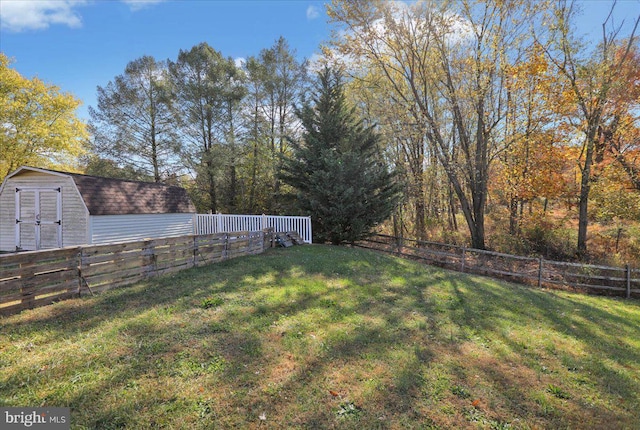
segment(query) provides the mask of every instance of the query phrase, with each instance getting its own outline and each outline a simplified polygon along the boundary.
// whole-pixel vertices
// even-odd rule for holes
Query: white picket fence
[[[227,232],[246,231],[256,231],[268,228],[273,228],[277,232],[281,232],[296,231],[304,241],[306,243],[312,243],[312,235],[311,218],[302,216],[249,215],[213,214],[197,214],[195,218],[195,222],[194,226],[196,235],[203,235]]]

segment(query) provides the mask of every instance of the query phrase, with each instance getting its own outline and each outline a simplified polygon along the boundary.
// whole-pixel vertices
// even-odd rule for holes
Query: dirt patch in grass
[[[395,428],[485,428],[489,429],[580,428],[635,428],[640,407],[640,307],[637,302],[538,290],[442,270],[364,250],[314,245],[280,250],[188,271],[95,296],[65,302],[0,319],[0,403],[4,406],[71,406],[73,428]]]

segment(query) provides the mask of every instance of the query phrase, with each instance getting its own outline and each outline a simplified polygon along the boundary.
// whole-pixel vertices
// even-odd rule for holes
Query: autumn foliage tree
[[[551,26],[549,41],[546,43],[548,58],[566,84],[565,96],[567,105],[565,119],[575,130],[575,135],[580,139],[582,148],[577,164],[580,170],[580,187],[578,200],[579,212],[577,249],[579,254],[584,255],[587,251],[587,234],[589,219],[588,209],[590,189],[592,184],[594,163],[598,157],[600,134],[604,122],[611,110],[614,87],[628,85],[625,79],[626,65],[631,58],[632,49],[637,42],[635,35],[640,19],[640,15],[634,20],[628,38],[621,38],[622,25],[613,25],[612,18],[615,2],[609,15],[604,18],[602,25],[602,38],[597,47],[590,51],[577,38],[574,27],[578,12],[575,1],[559,1],[554,11],[554,20]]]
[[[485,214],[491,165],[509,142],[505,141],[503,129],[507,110],[505,81],[509,64],[519,62],[522,47],[529,37],[529,22],[535,20],[537,3],[492,1],[480,2],[470,1],[457,2],[425,2],[406,4],[388,2],[350,1],[334,1],[328,9],[329,17],[343,30],[334,34],[333,46],[340,54],[349,56],[357,70],[374,70],[387,80],[394,101],[413,117],[409,124],[422,133],[433,157],[442,166],[468,226],[472,247],[485,248]]]
[[[70,94],[64,93],[56,86],[47,84],[36,78],[30,79],[24,77],[10,67],[10,60],[0,52],[0,181],[8,174],[22,165],[55,168],[77,168],[77,157],[86,149],[88,137],[85,124],[76,117],[76,110],[81,102]]]
[[[598,130],[596,158],[596,163],[606,163],[608,158],[613,158],[615,162],[625,173],[632,186],[636,191],[640,191],[640,48],[637,44],[632,46],[627,54],[627,61],[623,62],[619,80],[612,89],[608,115],[604,119],[602,127]],[[618,58],[626,54],[622,48],[615,53]]]
[[[559,87],[542,49],[540,45],[535,44],[527,50],[522,62],[508,66],[508,78],[505,83],[507,90],[507,110],[504,127],[504,140],[509,143],[499,155],[499,162],[495,168],[492,183],[492,191],[498,195],[509,208],[509,234],[518,234],[520,219],[523,213],[525,204],[531,205],[536,198],[543,198],[545,203],[558,197],[563,192],[563,176],[564,158],[557,144],[558,134],[552,124],[557,116],[555,108]]]

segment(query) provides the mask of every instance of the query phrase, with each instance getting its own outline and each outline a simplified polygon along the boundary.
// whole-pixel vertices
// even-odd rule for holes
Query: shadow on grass
[[[537,373],[536,377],[550,375],[570,386],[568,381],[577,380],[571,387],[576,393],[566,393],[565,403],[574,403],[573,407],[563,409],[566,417],[555,416],[555,422],[562,425],[580,422],[581,411],[586,409],[586,415],[591,415],[595,428],[627,428],[628,420],[621,419],[617,413],[604,407],[597,407],[580,394],[580,384],[591,384],[610,398],[609,402],[625,403],[627,409],[637,408],[640,403],[637,365],[640,361],[640,350],[628,343],[637,336],[637,319],[627,319],[594,304],[606,305],[620,300],[544,291],[513,284],[490,281],[476,277],[462,278],[453,276],[452,287],[459,305],[459,312],[451,311],[451,317],[456,324],[501,342],[509,348],[513,354],[509,360],[522,363]],[[505,400],[530,397],[529,387],[521,386],[526,374],[514,379],[513,372],[500,371],[494,362],[481,368],[487,378],[495,381],[496,387],[502,387]],[[624,302],[628,309],[638,309],[638,302]],[[620,369],[630,370],[624,375]]]
[[[0,320],[0,334],[12,343],[4,352],[10,371],[0,378],[1,403],[9,405],[27,401],[73,407],[75,423],[97,428],[149,427],[206,428],[213,423],[221,427],[248,427],[266,424],[279,427],[391,428],[402,427],[519,426],[565,427],[587,422],[597,427],[601,423],[628,424],[639,402],[640,384],[619,369],[638,372],[639,351],[628,343],[638,324],[594,304],[615,302],[573,295],[557,294],[426,267],[369,251],[338,247],[306,246],[201,267],[90,297],[61,303]],[[545,391],[549,385],[565,386],[570,398],[560,399]],[[25,349],[30,342],[46,353],[32,358]],[[621,396],[627,403],[615,409],[607,407]]]

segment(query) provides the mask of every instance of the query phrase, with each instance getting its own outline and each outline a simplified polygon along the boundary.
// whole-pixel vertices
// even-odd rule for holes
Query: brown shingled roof
[[[176,213],[196,213],[195,207],[184,189],[180,187],[148,182],[132,181],[92,176],[26,166],[22,166],[14,172],[10,174],[7,178],[18,175],[28,171],[68,176],[73,179],[91,215],[155,214]]]
[[[185,189],[178,187],[154,183],[129,181],[62,172],[72,177],[91,215],[155,214],[166,213],[196,213],[195,207],[188,196]]]

